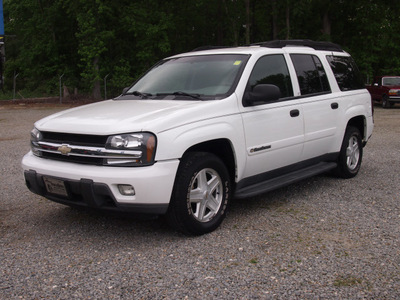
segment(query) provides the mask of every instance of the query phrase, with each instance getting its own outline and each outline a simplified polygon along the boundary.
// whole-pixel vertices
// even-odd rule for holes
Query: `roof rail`
[[[263,42],[252,44],[250,45],[257,45],[262,47],[275,48],[282,48],[286,46],[303,46],[312,48],[316,50],[334,51],[339,52],[344,52],[342,48],[338,45],[330,42],[326,42],[307,40],[273,40],[271,41]]]
[[[232,48],[232,46],[214,46],[211,45],[207,46],[203,46],[196,48],[190,51],[193,52],[197,51],[212,50],[219,49]]]

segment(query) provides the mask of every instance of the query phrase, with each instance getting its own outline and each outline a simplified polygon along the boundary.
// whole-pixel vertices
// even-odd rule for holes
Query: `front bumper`
[[[72,206],[79,206],[90,207],[107,210],[125,211],[141,213],[163,214],[167,211],[173,187],[176,172],[179,164],[179,160],[173,160],[157,163],[151,166],[143,167],[113,167],[84,165],[50,160],[36,157],[30,152],[22,159],[22,165],[27,186],[32,192],[38,194],[56,202]],[[48,192],[43,180],[43,176],[59,179],[64,183],[68,196],[65,196]],[[131,196],[122,195],[117,187],[121,184],[132,185],[135,190],[135,195]]]
[[[400,103],[400,96],[389,96],[388,98],[389,102],[396,103]]]

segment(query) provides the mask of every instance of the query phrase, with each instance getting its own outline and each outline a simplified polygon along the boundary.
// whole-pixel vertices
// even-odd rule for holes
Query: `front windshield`
[[[383,78],[383,85],[388,86],[400,86],[400,77],[387,77]]]
[[[227,55],[209,55],[182,57],[174,58],[162,61],[154,67],[134,84],[125,94],[144,95],[147,97],[154,97],[161,98],[169,95],[184,96],[192,95],[192,98],[216,98],[227,95],[232,92],[236,85],[240,74],[248,58],[248,55],[231,54]]]

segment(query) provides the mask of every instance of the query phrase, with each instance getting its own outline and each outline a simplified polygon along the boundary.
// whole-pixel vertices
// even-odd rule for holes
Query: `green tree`
[[[31,90],[40,89],[44,92],[50,93],[57,88],[56,82],[57,75],[59,75],[67,64],[63,62],[70,59],[66,50],[66,40],[70,40],[69,23],[69,18],[65,14],[61,5],[61,1],[49,1],[41,0],[37,1],[27,0],[16,1],[6,0],[4,2],[6,43],[6,51],[7,57],[5,73],[7,78],[12,78],[12,75],[15,70],[20,73],[19,79],[26,88]]]
[[[397,54],[400,50],[400,2],[391,3],[385,0],[284,0],[200,0],[194,1],[164,0],[4,0],[6,43],[6,62],[5,66],[6,88],[11,89],[14,70],[19,73],[18,86],[26,90],[44,93],[58,93],[58,77],[63,74],[65,83],[71,87],[75,87],[97,99],[101,98],[103,78],[108,75],[110,87],[114,96],[161,58],[208,45],[226,46],[241,45],[273,39],[303,39],[326,40],[340,44],[352,54],[366,78],[386,73],[400,75],[400,59]]]
[[[116,13],[115,9],[115,2],[104,0],[71,0],[64,2],[64,7],[69,14],[76,17],[77,31],[74,33],[77,41],[77,53],[79,56],[80,75],[84,81],[87,88],[91,89],[91,94],[94,99],[101,99],[101,75],[100,66],[102,58],[108,50],[107,46],[113,42],[114,34],[113,27],[108,26],[113,20],[113,14]]]

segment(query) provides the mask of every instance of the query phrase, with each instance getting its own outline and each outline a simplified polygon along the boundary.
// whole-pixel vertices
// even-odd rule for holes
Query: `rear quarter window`
[[[351,57],[342,57],[338,56],[328,55],[327,58],[335,77],[339,87],[341,91],[345,91],[361,89],[365,88],[361,75],[354,61]]]

